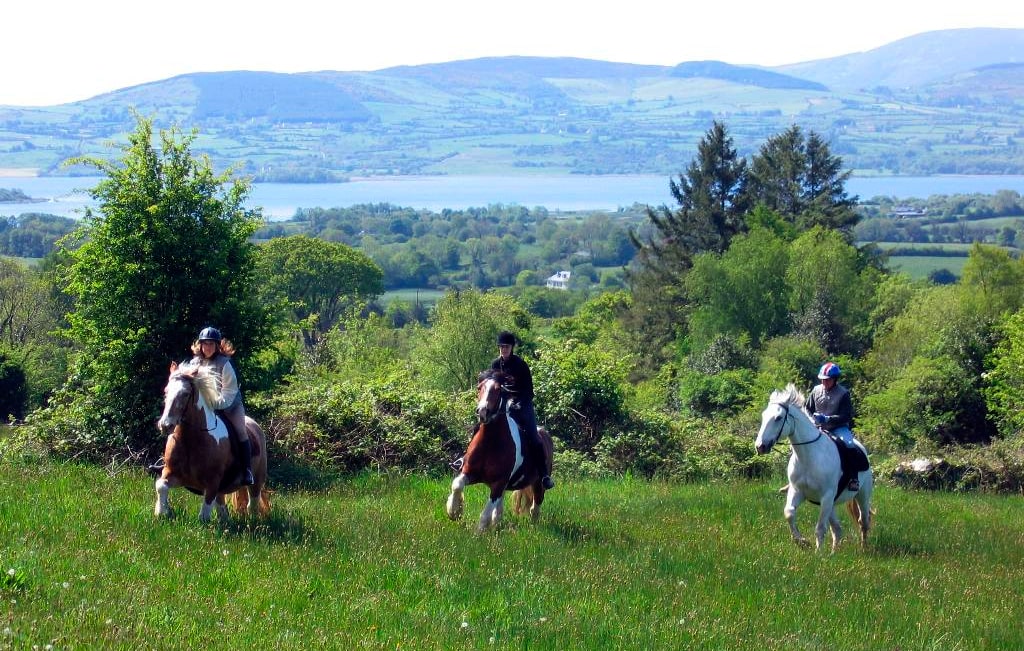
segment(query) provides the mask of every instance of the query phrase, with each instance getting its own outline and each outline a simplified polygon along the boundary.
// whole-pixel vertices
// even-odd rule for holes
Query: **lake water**
[[[398,206],[439,211],[445,208],[460,209],[498,204],[532,207],[543,206],[552,211],[613,210],[637,203],[655,206],[663,204],[674,205],[668,186],[669,177],[656,175],[622,175],[600,176],[567,175],[558,177],[434,176],[381,177],[336,184],[299,184],[277,183],[254,184],[249,205],[261,206],[266,217],[273,220],[289,219],[297,208],[326,207],[344,207],[364,203],[388,203]],[[922,198],[940,194],[991,194],[1001,190],[1013,190],[1024,195],[1024,175],[1008,176],[854,177],[847,182],[847,192],[866,200],[876,196],[889,196],[901,199]],[[0,177],[0,188],[21,190],[30,197],[46,200],[39,203],[0,203],[0,215],[18,215],[24,212],[41,212],[77,218],[91,202],[86,190],[96,184],[99,178],[36,178]]]

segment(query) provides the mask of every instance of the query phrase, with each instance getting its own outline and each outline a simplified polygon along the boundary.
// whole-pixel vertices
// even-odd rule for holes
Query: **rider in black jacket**
[[[532,374],[526,362],[512,351],[517,341],[514,334],[505,330],[496,337],[500,355],[491,364],[491,370],[501,371],[508,375],[512,380],[507,388],[513,396],[513,405],[509,412],[524,435],[522,439],[526,448],[526,452],[542,473],[542,484],[546,490],[555,487],[551,477],[543,444],[538,433],[533,400],[534,394]]]

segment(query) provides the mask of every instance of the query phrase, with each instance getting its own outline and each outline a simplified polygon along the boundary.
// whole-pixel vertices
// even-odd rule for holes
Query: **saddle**
[[[222,410],[215,410],[215,414],[224,424],[227,431],[232,453],[232,462],[226,470],[221,481],[220,490],[226,489],[236,481],[244,470],[239,449],[240,443],[240,439],[237,430],[233,425],[229,419],[225,417]],[[257,457],[261,451],[259,442],[254,437],[249,437],[251,453],[253,457]]]
[[[867,456],[861,448],[855,445],[849,445],[839,437],[825,431],[836,446],[839,454],[841,466],[841,473],[836,493],[836,499],[841,494],[852,480],[857,477],[860,472],[868,470],[870,466]]]

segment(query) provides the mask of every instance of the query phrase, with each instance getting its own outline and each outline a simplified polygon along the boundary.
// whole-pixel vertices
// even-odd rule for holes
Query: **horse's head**
[[[165,389],[164,408],[158,423],[158,428],[162,434],[167,435],[177,425],[181,422],[183,415],[190,405],[194,403],[194,375],[187,371],[178,370],[174,364]]]
[[[503,382],[506,374],[499,372],[485,372],[480,375],[477,390],[477,406],[476,411],[479,422],[484,423],[490,422],[499,413],[502,401]]]
[[[770,397],[768,406],[763,410],[760,428],[755,441],[755,447],[758,454],[766,454],[781,438],[792,435],[797,425],[799,418],[807,419],[803,411],[803,397],[793,384],[788,384],[785,391],[773,391]]]

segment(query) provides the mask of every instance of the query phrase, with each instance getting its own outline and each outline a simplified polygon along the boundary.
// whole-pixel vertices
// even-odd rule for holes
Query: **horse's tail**
[[[231,503],[233,508],[236,513],[241,514],[247,513],[248,505],[248,488],[244,486],[231,493]],[[269,514],[271,507],[269,496],[270,491],[264,486],[260,491],[257,508],[259,516],[264,517]]]
[[[528,511],[533,503],[534,497],[532,486],[527,486],[522,489],[514,491],[512,495],[512,509],[515,514],[520,515]]]

